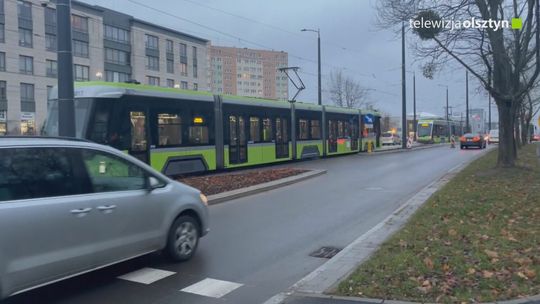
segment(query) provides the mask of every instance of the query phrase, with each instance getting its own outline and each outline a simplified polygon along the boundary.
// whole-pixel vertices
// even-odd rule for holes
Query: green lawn
[[[501,300],[530,295],[540,294],[540,160],[535,153],[536,145],[529,145],[520,150],[518,167],[513,169],[495,169],[497,151],[493,151],[469,165],[442,189],[432,196],[409,221],[404,228],[383,244],[373,257],[363,264],[347,279],[340,284],[336,293],[340,295],[433,302],[464,302]]]

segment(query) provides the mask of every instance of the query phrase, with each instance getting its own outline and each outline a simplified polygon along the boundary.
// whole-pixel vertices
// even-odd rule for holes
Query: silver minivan
[[[175,261],[182,261],[191,258],[195,252],[200,238],[208,232],[208,213],[206,197],[197,190],[168,178],[140,161],[113,148],[79,140],[51,138],[0,137],[0,299],[61,280],[155,251],[162,250]]]

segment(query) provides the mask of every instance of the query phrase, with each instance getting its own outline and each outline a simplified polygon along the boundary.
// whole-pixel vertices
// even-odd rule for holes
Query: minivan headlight
[[[203,204],[207,206],[208,206],[208,199],[204,194],[200,193],[200,198]]]

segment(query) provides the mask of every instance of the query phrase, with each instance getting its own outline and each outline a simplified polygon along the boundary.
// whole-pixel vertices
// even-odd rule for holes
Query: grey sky
[[[282,50],[289,53],[289,65],[301,67],[301,76],[307,87],[299,96],[299,100],[313,102],[317,102],[317,44],[316,33],[299,31],[303,28],[320,28],[322,45],[322,58],[323,90],[327,90],[328,75],[332,70],[344,68],[344,73],[353,77],[364,86],[372,90],[369,98],[379,109],[392,115],[401,115],[401,41],[390,31],[375,28],[376,12],[374,6],[375,0],[303,0],[297,1],[275,0],[271,1],[253,0],[158,0],[151,1],[133,0],[170,14],[190,20],[242,39],[234,38],[141,6],[127,0],[83,0],[90,4],[96,4],[132,15],[138,18],[211,40],[213,45],[259,48],[265,47],[276,50]],[[414,63],[411,57],[407,56],[407,69],[417,73],[417,111],[428,112],[443,115],[445,103],[445,89],[437,84],[448,84],[450,92],[450,106],[454,106],[454,112],[465,111],[465,70],[457,65],[437,74],[434,80],[425,79],[422,75],[418,64]],[[487,97],[476,93],[477,83],[470,76],[470,108],[487,108]],[[408,112],[412,112],[412,74],[408,73],[407,77],[408,101]],[[254,22],[220,12],[206,7],[213,8],[259,21]],[[323,91],[323,102],[330,103]],[[493,120],[496,121],[496,110],[493,106]],[[294,88],[289,91],[294,95]]]

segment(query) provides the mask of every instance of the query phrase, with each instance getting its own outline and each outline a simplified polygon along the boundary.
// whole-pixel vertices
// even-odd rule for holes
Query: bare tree
[[[416,55],[425,63],[425,75],[432,77],[436,69],[443,68],[447,62],[457,62],[474,75],[494,99],[498,108],[499,118],[500,142],[498,153],[498,167],[513,167],[517,158],[516,139],[514,128],[519,110],[528,92],[532,89],[540,72],[540,41],[538,0],[422,0],[378,0],[379,23],[384,27],[389,27],[406,22],[408,26],[414,22],[431,22],[432,27],[422,26],[413,26],[413,31],[421,38],[414,47]],[[522,29],[513,29],[502,27],[503,21],[510,25],[510,17],[516,18],[516,25],[521,21]],[[474,26],[464,26],[448,28],[448,21],[469,22]],[[434,26],[435,21],[438,25]]]
[[[363,87],[352,78],[348,76],[344,76],[342,70],[336,70],[330,74],[330,81],[329,86],[330,98],[334,104],[341,107],[354,108],[360,108],[368,106],[370,104],[367,100],[369,89]]]

